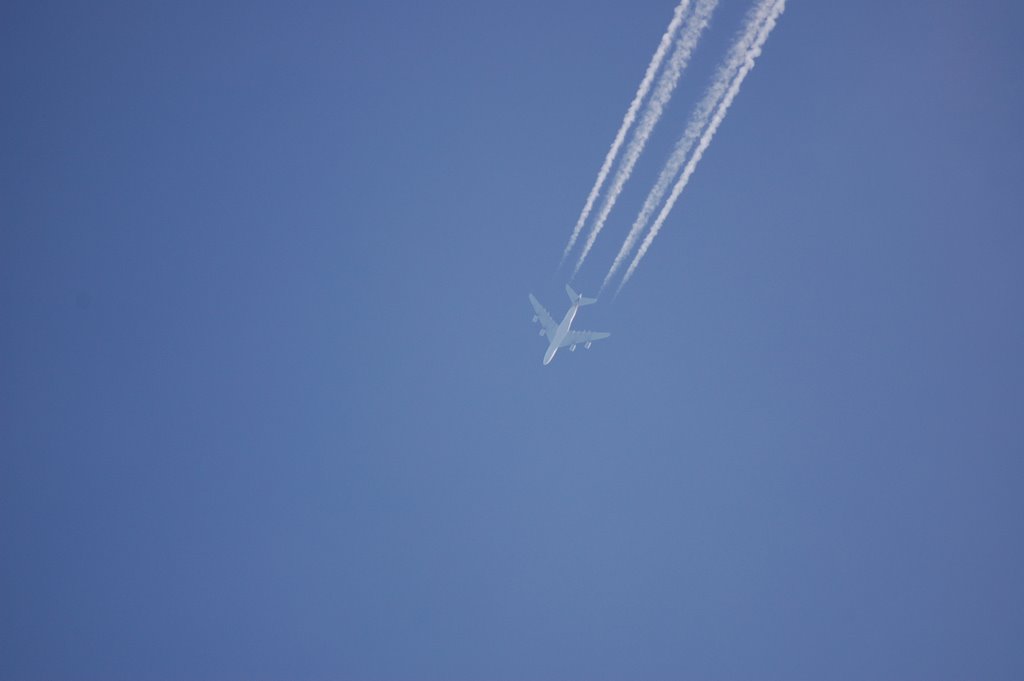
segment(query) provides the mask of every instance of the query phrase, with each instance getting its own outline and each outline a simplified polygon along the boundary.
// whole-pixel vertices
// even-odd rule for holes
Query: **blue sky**
[[[1010,2],[791,2],[656,243],[620,297],[583,309],[577,325],[614,334],[588,351],[563,352],[547,367],[526,294],[532,292],[559,318],[568,304],[556,264],[604,155],[675,5],[664,2],[219,3],[8,3],[0,12],[0,80],[3,84],[0,227],[0,679],[707,679],[1020,678],[1024,671],[1024,507],[1024,315],[1024,172],[1021,4]],[[574,285],[595,292],[642,199],[751,3],[723,0],[635,174]]]

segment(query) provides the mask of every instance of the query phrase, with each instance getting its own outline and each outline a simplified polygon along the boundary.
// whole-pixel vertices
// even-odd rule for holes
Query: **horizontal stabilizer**
[[[580,306],[589,305],[597,302],[597,298],[587,298],[575,292],[570,285],[566,284],[566,291],[572,303],[577,303],[578,300]]]

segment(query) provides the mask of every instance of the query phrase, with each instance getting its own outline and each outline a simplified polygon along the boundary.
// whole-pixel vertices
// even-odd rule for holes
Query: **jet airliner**
[[[546,336],[549,340],[549,345],[543,359],[543,365],[549,364],[554,357],[559,348],[569,346],[571,351],[575,350],[577,344],[583,343],[585,348],[589,349],[593,341],[609,337],[610,333],[571,330],[571,325],[580,307],[595,303],[597,299],[587,298],[577,293],[567,283],[566,290],[572,304],[560,324],[556,324],[550,315],[531,293],[529,298],[535,312],[533,321],[541,324],[540,336]]]

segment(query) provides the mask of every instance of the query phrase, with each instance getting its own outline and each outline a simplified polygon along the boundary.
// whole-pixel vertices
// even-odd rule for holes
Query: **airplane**
[[[575,350],[577,344],[583,343],[585,349],[589,349],[593,341],[609,337],[611,333],[570,330],[571,324],[580,307],[598,302],[593,298],[587,298],[577,293],[567,284],[565,288],[572,304],[560,324],[556,324],[550,315],[546,310],[531,293],[529,298],[535,312],[533,322],[540,322],[542,327],[539,334],[549,339],[549,345],[543,359],[543,364],[547,366],[551,362],[559,348],[569,346],[571,351]]]

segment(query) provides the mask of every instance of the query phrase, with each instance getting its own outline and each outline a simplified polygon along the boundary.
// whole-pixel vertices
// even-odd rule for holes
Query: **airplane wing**
[[[564,347],[579,344],[583,344],[609,337],[611,333],[603,332],[595,332],[571,330],[562,342],[559,347]]]
[[[557,325],[546,310],[531,293],[529,298],[538,320],[544,328],[546,334],[550,337],[554,332],[557,327]]]

